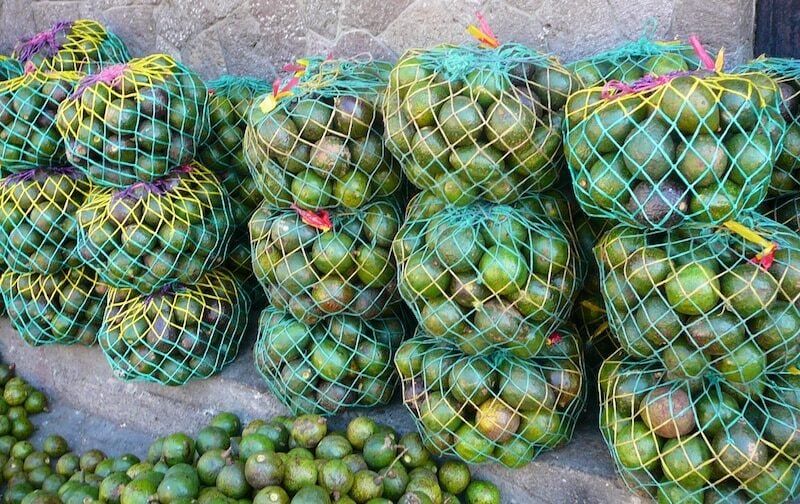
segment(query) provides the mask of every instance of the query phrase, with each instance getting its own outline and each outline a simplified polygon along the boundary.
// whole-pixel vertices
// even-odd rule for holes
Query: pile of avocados
[[[511,44],[492,50],[444,45],[425,50],[413,49],[406,52],[392,70],[384,99],[384,119],[387,147],[400,161],[407,179],[418,188],[435,191],[438,197],[457,205],[465,205],[480,198],[497,203],[511,203],[527,192],[545,190],[556,181],[561,153],[561,111],[569,93],[579,86],[571,74],[558,63],[524,47]]]
[[[473,478],[467,464],[452,460],[437,462],[416,433],[399,436],[394,429],[363,416],[354,418],[340,430],[334,430],[324,418],[315,415],[277,416],[270,419],[255,419],[244,425],[234,413],[220,412],[193,437],[183,432],[176,432],[157,439],[150,445],[143,460],[130,453],[111,458],[99,449],[90,449],[80,454],[70,450],[67,440],[56,434],[46,436],[38,449],[34,444],[7,436],[0,438],[0,458],[5,459],[2,481],[7,483],[6,503],[13,504],[81,504],[87,502],[103,502],[111,504],[131,504],[195,502],[199,504],[232,504],[246,502],[257,504],[452,504],[500,504],[500,492],[493,483]]]
[[[103,324],[98,333],[98,342],[116,377],[127,381],[144,380],[171,386],[182,385],[194,378],[207,378],[219,371],[236,357],[246,328],[251,301],[237,280],[224,268],[217,268],[204,273],[198,280],[188,285],[177,283],[168,285],[153,294],[145,295],[129,288],[111,288],[108,292],[108,305],[103,317]]]
[[[40,345],[53,343],[90,345],[94,343],[102,323],[106,302],[107,287],[99,279],[97,273],[84,265],[49,274],[33,273],[17,273],[11,270],[5,271],[0,278],[0,290],[12,325],[24,341],[31,345]]]
[[[108,31],[101,23],[88,19],[81,19],[66,22],[62,21],[54,23],[49,29],[21,42],[16,48],[12,56],[22,64],[58,72],[75,71],[88,74],[95,73],[112,64],[127,62],[130,58],[126,46],[115,34]],[[45,35],[51,35],[52,43],[46,41]]]
[[[602,87],[584,89],[572,94],[566,106],[565,151],[577,198],[585,212],[592,216],[611,218],[633,226],[668,230],[684,223],[719,224],[734,217],[744,210],[754,209],[765,197],[785,124],[778,107],[780,94],[774,81],[762,73],[704,76],[696,73],[677,77],[667,83],[643,92],[603,96],[608,90]]]
[[[157,54],[135,59],[102,72],[114,72],[105,79],[100,79],[104,74],[95,74],[84,78],[73,93],[58,107],[56,123],[65,142],[68,162],[81,170],[94,182],[102,186],[125,187],[140,181],[151,181],[166,174],[174,167],[190,163],[198,147],[209,135],[208,90],[199,76],[167,55]]]
[[[724,380],[705,379],[692,382],[671,379],[668,371],[652,360],[642,362],[618,352],[605,362],[600,372],[601,412],[601,430],[610,448],[617,468],[630,485],[647,492],[660,503],[750,503],[778,504],[795,501],[800,494],[797,484],[800,472],[795,460],[800,454],[798,430],[800,423],[800,379],[790,371],[769,376],[763,382],[763,388],[758,395],[748,395]]]
[[[742,67],[742,71],[761,71],[776,80],[780,93],[780,112],[786,123],[786,130],[780,146],[770,182],[769,193],[775,195],[796,193],[800,188],[800,128],[800,61],[786,58],[765,58],[761,57]]]
[[[450,343],[420,331],[415,337],[402,343],[395,356],[395,363],[402,380],[404,403],[415,418],[423,438],[443,452],[470,463],[498,462],[510,468],[523,467],[542,451],[564,444],[569,440],[585,399],[584,367],[580,341],[571,328],[565,327],[553,333],[540,353],[535,358],[521,358],[502,350],[483,355],[468,355]]]
[[[357,316],[340,314],[323,319],[314,324],[306,324],[273,307],[268,307],[261,313],[259,321],[259,334],[254,351],[256,367],[265,379],[275,395],[294,413],[315,413],[329,415],[347,408],[375,406],[388,403],[398,382],[392,359],[395,352],[407,334],[401,310],[388,310],[378,317],[368,321]]]
[[[61,103],[66,101],[84,75],[73,72],[48,72],[40,70],[35,70],[21,76],[0,82],[0,162],[4,172],[25,170],[30,168],[60,166],[67,165],[65,144],[57,127],[56,115]]]
[[[386,149],[380,100],[386,82],[389,65],[383,62],[341,64],[332,60],[313,67],[293,90],[293,95],[282,100],[271,110],[265,105],[274,99],[272,92],[256,99],[249,112],[244,140],[244,154],[251,172],[266,202],[277,207],[287,207],[294,204],[301,208],[310,210],[339,207],[355,209],[375,199],[389,196],[401,186],[401,168]]]
[[[454,343],[465,353],[474,354],[505,348],[523,358],[536,355],[552,332],[567,315],[579,280],[576,275],[577,255],[566,231],[529,209],[478,202],[462,207],[449,205],[442,208],[437,198],[428,196],[431,192],[422,192],[408,204],[407,217],[393,244],[394,254],[398,261],[398,289],[424,330],[432,336],[446,339]]]
[[[213,174],[203,167],[196,163],[178,168],[153,182],[140,182],[121,190],[95,186],[77,212],[78,230],[78,252],[85,263],[98,271],[104,282],[115,287],[131,287],[146,295],[174,281],[192,283],[226,250],[232,228],[228,195]]]
[[[610,325],[622,348],[630,355],[641,358],[660,357],[670,378],[692,380],[701,378],[712,370],[725,380],[753,393],[759,393],[764,373],[790,365],[800,348],[800,310],[797,305],[800,281],[800,237],[790,230],[755,214],[749,222],[752,229],[778,244],[770,267],[751,261],[761,249],[728,229],[674,230],[664,233],[639,231],[623,225],[616,226],[602,238],[596,249],[601,271],[603,295]]]
[[[245,77],[223,77],[208,83],[209,91],[209,100],[210,134],[207,140],[198,147],[197,160],[216,174],[228,193],[232,209],[234,221],[237,226],[245,226],[253,212],[259,205],[262,199],[255,181],[251,176],[244,154],[243,141],[247,123],[248,110],[256,97],[269,89],[269,85],[260,79]]]
[[[340,313],[356,315],[368,321],[381,314],[390,303],[397,301],[396,263],[392,251],[392,241],[400,226],[402,216],[397,202],[393,200],[376,200],[357,210],[342,208],[329,211],[331,229],[327,230],[306,221],[295,210],[272,210],[266,204],[257,210],[249,223],[254,273],[266,290],[271,304],[308,324],[313,324],[321,318]]]

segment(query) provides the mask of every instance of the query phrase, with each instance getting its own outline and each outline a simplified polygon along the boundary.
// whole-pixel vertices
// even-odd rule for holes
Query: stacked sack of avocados
[[[275,395],[294,413],[331,414],[350,407],[368,407],[389,402],[398,383],[392,357],[408,331],[397,293],[396,261],[390,245],[402,222],[401,169],[384,146],[381,100],[391,66],[383,62],[310,58],[288,67],[295,73],[275,83],[272,90],[255,100],[249,111],[244,139],[244,156],[264,201],[251,218],[249,225],[254,273],[268,295],[270,305],[261,313],[254,363]]]
[[[8,236],[10,244],[22,243],[30,254],[27,260],[37,268],[55,268],[60,264],[81,264],[82,277],[65,276],[61,297],[67,306],[89,296],[88,280],[100,282],[104,286],[100,300],[107,305],[95,327],[84,327],[85,332],[95,335],[115,374],[124,380],[143,380],[172,385],[210,376],[235,358],[247,321],[249,298],[231,272],[215,266],[223,258],[232,228],[232,216],[227,193],[212,172],[193,159],[199,146],[209,136],[208,89],[195,74],[166,55],[114,59],[116,39],[107,35],[94,49],[71,41],[47,61],[71,80],[52,91],[59,103],[41,114],[53,123],[41,137],[58,139],[55,151],[42,139],[38,159],[48,156],[64,166],[48,178],[39,173],[13,176],[9,202],[35,201],[37,221],[26,226],[35,233],[50,221],[56,230],[38,243],[20,239],[18,229]],[[8,287],[50,292],[53,280],[39,282],[14,280]],[[61,43],[62,26],[41,40],[44,48]],[[73,32],[97,34],[81,21],[70,23],[67,41]],[[69,210],[68,218],[55,220],[54,206]],[[105,65],[86,65],[87,56],[104,57]],[[89,55],[65,55],[75,44]],[[74,69],[89,72],[83,75],[65,72]],[[52,316],[53,323],[63,324],[67,321]],[[32,157],[23,151],[21,161]],[[26,311],[38,314],[38,307]]]
[[[247,227],[250,218],[263,199],[249,170],[245,159],[243,139],[247,124],[248,112],[255,98],[271,89],[267,82],[257,78],[226,75],[207,83],[209,90],[208,108],[210,123],[210,135],[199,147],[195,158],[215,174],[228,194],[232,216],[232,230],[224,265],[244,286],[255,308],[266,303],[265,294],[254,274],[251,264],[250,245]]]
[[[565,149],[577,199],[587,214],[619,223],[601,237],[595,248],[602,297],[611,333],[621,348],[600,367],[601,430],[621,476],[632,489],[645,491],[660,502],[785,502],[798,496],[800,473],[796,431],[800,423],[794,362],[800,342],[800,315],[797,284],[800,273],[800,238],[795,231],[752,211],[766,198],[785,128],[778,84],[762,72],[723,73],[695,39],[691,41],[704,68],[672,71],[661,75],[649,74],[633,82],[614,81],[574,93],[567,102]]]
[[[623,44],[611,50],[566,65],[586,87],[594,87],[602,85],[609,81],[619,81],[630,84],[648,74],[658,76],[678,71],[687,71],[691,68],[696,68],[699,62],[692,46],[675,41],[662,41],[654,39],[656,26],[652,24],[640,39]],[[580,253],[586,268],[584,283],[578,294],[572,314],[572,319],[583,339],[586,353],[587,367],[596,373],[604,359],[610,356],[618,347],[614,338],[609,334],[607,317],[601,294],[599,272],[592,250],[601,236],[614,226],[614,220],[597,216],[589,216],[579,209],[572,214]],[[567,180],[572,203],[579,208],[571,187],[573,181]]]
[[[398,262],[398,289],[420,326],[415,337],[402,344],[394,359],[402,380],[404,401],[428,447],[471,463],[497,461],[509,467],[523,467],[541,452],[569,441],[585,396],[582,350],[573,329],[565,324],[581,274],[565,199],[546,191],[556,183],[561,156],[561,114],[568,94],[578,86],[566,69],[552,59],[517,44],[499,44],[483,21],[481,28],[471,27],[481,46],[442,46],[406,51],[393,68],[383,101],[387,148],[397,156],[409,181],[421,190],[407,205],[405,221],[392,246]]]
[[[0,182],[0,254],[5,272],[0,279],[0,290],[12,324],[24,341],[32,345],[55,343],[68,344],[93,344],[102,321],[107,288],[93,270],[85,266],[76,251],[78,239],[77,212],[92,190],[92,181],[68,163],[65,146],[56,124],[57,110],[69,98],[86,72],[98,70],[128,59],[127,50],[115,36],[93,20],[58,22],[49,29],[20,42],[12,56],[0,59],[0,161],[3,178]]]

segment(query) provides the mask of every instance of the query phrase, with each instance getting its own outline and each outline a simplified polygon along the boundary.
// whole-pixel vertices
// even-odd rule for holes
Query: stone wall
[[[103,22],[124,39],[134,56],[163,51],[178,56],[209,79],[225,73],[271,77],[283,64],[305,54],[323,54],[330,50],[337,56],[350,56],[368,52],[379,58],[394,58],[410,47],[427,46],[442,42],[461,42],[469,40],[464,28],[474,20],[474,12],[481,9],[500,40],[521,42],[570,60],[612,48],[622,42],[639,38],[650,17],[657,21],[656,37],[671,39],[697,33],[709,47],[725,46],[728,63],[738,63],[752,56],[754,0],[0,0],[0,52],[8,53],[17,40],[49,26],[54,20],[87,17]]]

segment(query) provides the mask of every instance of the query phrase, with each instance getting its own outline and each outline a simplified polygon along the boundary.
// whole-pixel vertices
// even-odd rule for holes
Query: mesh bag
[[[391,399],[397,384],[397,377],[392,361],[395,351],[405,338],[405,327],[401,317],[390,311],[368,321],[354,315],[336,315],[308,325],[296,319],[290,314],[269,306],[261,314],[259,321],[259,335],[254,351],[256,367],[266,381],[271,391],[294,414],[309,413],[331,415],[348,408],[370,407],[388,403]]]
[[[166,174],[173,166],[187,163],[193,158],[196,148],[208,138],[209,124],[207,107],[208,93],[205,85],[196,74],[167,55],[157,54],[106,67],[100,72],[85,77],[74,91],[58,110],[57,125],[66,142],[67,155],[71,164],[86,172],[92,181],[104,186],[123,187],[139,181],[151,181]]]
[[[235,359],[247,325],[250,301],[241,287],[231,274],[222,268],[205,272],[194,284],[171,284],[150,295],[143,295],[131,289],[109,289],[108,304],[98,336],[99,343],[115,375],[126,381],[148,381],[168,385],[182,385],[194,378],[209,378]]]
[[[465,205],[479,198],[498,203],[511,203],[526,193],[545,190],[556,182],[558,161],[562,159],[561,136],[562,109],[570,92],[577,86],[570,73],[553,59],[518,44],[505,44],[494,48],[443,45],[429,49],[411,49],[403,55],[392,71],[384,99],[384,121],[388,149],[400,160],[407,178],[418,188],[434,190],[438,196],[456,205]]]
[[[18,77],[23,74],[23,65],[16,59],[11,57],[0,55],[0,81],[9,80]]]
[[[197,163],[176,168],[168,175],[153,182],[139,182],[125,189],[94,188],[78,212],[78,251],[88,266],[93,267],[110,286],[132,288],[143,294],[149,294],[164,286],[174,282],[193,284],[212,266],[218,257],[224,254],[231,230],[231,218],[227,195],[213,174]]]
[[[252,301],[253,308],[260,308],[267,301],[264,290],[259,283],[253,270],[252,264],[250,243],[247,237],[247,228],[238,228],[232,234],[233,237],[228,248],[227,256],[225,257],[224,266],[234,277],[239,283]]]
[[[64,143],[56,126],[56,116],[60,103],[65,101],[83,75],[72,72],[46,72],[33,69],[20,76],[0,82],[0,164],[5,172],[40,167],[67,165]]]
[[[435,446],[442,454],[454,456],[470,463],[497,462],[512,468],[524,466],[542,452],[564,444],[569,441],[585,399],[585,385],[582,355],[578,341],[571,329],[565,328],[554,334],[541,354],[532,359],[519,358],[507,352],[499,351],[484,355],[466,355],[449,343],[421,332],[401,345],[395,356],[395,364],[400,375],[405,404],[416,420],[418,429],[425,443]]]
[[[780,111],[787,124],[784,136],[780,145],[778,154],[770,181],[769,190],[772,195],[794,193],[800,190],[800,60],[779,58],[767,58],[763,56],[743,66],[736,69],[741,72],[761,72],[773,78],[777,83],[780,93]]]
[[[11,323],[25,342],[31,345],[40,345],[53,343],[90,345],[94,343],[101,324],[106,303],[106,286],[100,282],[97,274],[89,268],[79,267],[44,275],[39,273],[16,273],[10,270],[5,271],[0,279],[0,289]]]
[[[0,253],[10,269],[18,273],[36,272],[47,275],[68,267],[73,268],[80,266],[82,262],[76,251],[78,229],[76,215],[78,209],[84,202],[92,185],[72,167],[58,168],[36,168],[10,175],[0,182]]]
[[[86,73],[94,73],[106,66],[117,63],[124,63],[130,59],[127,49],[122,41],[98,22],[86,19],[56,22],[50,28],[20,42],[17,46],[12,56],[22,63],[53,71],[78,71]]]
[[[394,237],[402,221],[402,215],[395,201],[373,201],[358,210],[341,209],[330,212],[324,211],[316,214],[300,210],[271,210],[266,205],[258,209],[249,223],[253,266],[256,276],[265,289],[272,304],[280,310],[289,312],[299,320],[312,324],[322,317],[339,313],[357,315],[367,320],[378,316],[391,302],[399,300],[396,294],[396,264],[391,245]]]
[[[601,405],[600,424],[603,436],[611,452],[617,471],[630,488],[648,494],[660,503],[761,503],[778,504],[795,501],[800,495],[800,446],[797,429],[800,424],[800,404],[797,399],[800,388],[796,375],[788,373],[777,375],[760,384],[759,394],[747,395],[712,374],[694,383],[668,379],[669,374],[654,361],[640,362],[619,352],[604,363],[600,380]]]
[[[586,213],[592,216],[610,218],[635,226],[667,230],[687,222],[718,224],[735,217],[744,210],[753,209],[764,199],[785,124],[779,113],[779,94],[775,82],[763,73],[729,74],[696,71],[675,73],[657,78],[648,76],[630,85],[614,82],[573,93],[567,105],[565,139],[565,150],[578,201]]]
[[[577,261],[575,251],[563,229],[536,214],[509,206],[477,202],[464,207],[449,206],[434,212],[429,211],[437,206],[421,204],[422,197],[418,197],[409,204],[406,221],[395,238],[394,253],[398,261],[398,288],[422,327],[432,336],[446,338],[470,354],[490,352],[503,346],[524,359],[538,353],[551,333],[567,317],[579,280],[576,276]]]
[[[662,41],[654,40],[656,26],[653,22],[639,40],[628,42],[612,50],[594,55],[588,58],[565,65],[587,87],[594,87],[613,80],[629,83],[636,81],[647,75],[661,76],[673,72],[689,71],[700,67],[700,62],[691,45],[683,44],[678,41]]]
[[[765,216],[782,224],[794,231],[800,233],[800,196],[790,194],[775,198],[766,200],[759,208],[759,212]]]
[[[800,291],[800,236],[774,221],[754,214],[721,227],[698,230],[674,230],[666,233],[644,232],[622,225],[617,226],[606,235],[596,249],[603,284],[602,291],[611,331],[626,352],[640,358],[657,355],[674,378],[694,379],[713,369],[731,382],[746,387],[760,379],[766,371],[783,367],[794,359],[800,349],[800,313],[797,302]]]
[[[210,121],[210,134],[207,140],[198,148],[197,159],[215,173],[225,173],[232,172],[242,176],[250,175],[244,154],[243,139],[247,123],[248,111],[256,97],[270,91],[271,87],[266,81],[251,77],[227,76],[208,82],[209,94],[208,106]]]
[[[277,80],[273,91],[257,99],[251,108],[244,140],[245,159],[268,205],[285,208],[293,204],[301,208],[310,210],[342,206],[355,209],[378,197],[386,197],[398,189],[402,180],[400,167],[384,147],[380,99],[386,85],[389,68],[388,63],[311,59],[304,62],[299,74],[282,87]]]

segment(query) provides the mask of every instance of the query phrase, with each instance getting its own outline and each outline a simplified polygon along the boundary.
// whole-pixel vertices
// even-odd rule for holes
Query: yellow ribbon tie
[[[471,34],[479,43],[480,46],[484,48],[497,48],[500,44],[483,16],[480,12],[476,12],[476,16],[479,26],[471,24],[467,27],[467,32]]]
[[[769,241],[756,232],[735,221],[726,221],[723,226],[742,237],[748,241],[762,247],[761,252],[757,253],[755,257],[751,262],[754,262],[768,270],[772,264],[774,259],[774,252],[779,247],[777,243]]]

